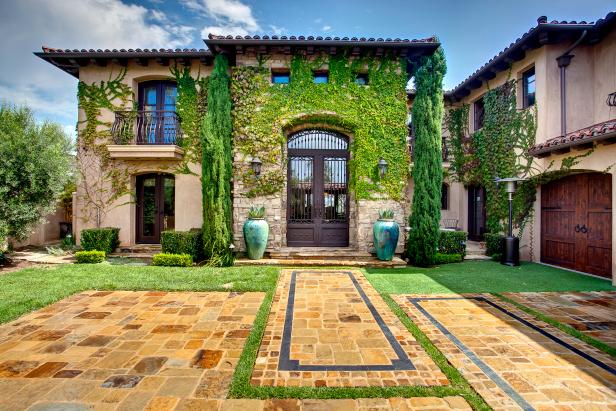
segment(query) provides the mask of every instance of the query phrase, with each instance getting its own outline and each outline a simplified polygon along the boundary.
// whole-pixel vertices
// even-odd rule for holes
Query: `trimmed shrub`
[[[492,233],[486,233],[484,236],[486,244],[486,255],[491,256],[497,254],[501,255],[501,241],[504,236],[502,234]]]
[[[163,231],[161,234],[161,244],[163,253],[172,254],[187,254],[191,255],[194,261],[200,261],[203,256],[203,241],[202,230],[198,229],[192,229],[189,231]]]
[[[89,251],[94,250],[103,251],[107,253],[112,253],[119,245],[119,234],[120,228],[106,227],[105,228],[85,229],[81,231],[81,246],[84,250]]]
[[[437,253],[435,256],[435,264],[439,264],[458,263],[463,261],[463,256],[460,254],[449,254]]]
[[[445,254],[457,254],[463,257],[466,255],[466,251],[467,233],[463,231],[449,231],[441,230],[439,238],[438,253]]]
[[[106,255],[105,251],[91,250],[89,251],[79,251],[75,253],[76,262],[79,264],[94,264],[104,262]]]
[[[153,256],[153,262],[152,262],[154,266],[167,266],[184,267],[188,267],[192,266],[193,260],[191,255],[187,254],[178,254],[164,253],[160,253]]]

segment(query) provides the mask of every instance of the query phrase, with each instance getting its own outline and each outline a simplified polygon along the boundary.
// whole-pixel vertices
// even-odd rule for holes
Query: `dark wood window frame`
[[[290,83],[291,79],[290,71],[288,70],[272,70],[271,75],[271,83],[274,84],[280,84],[284,85]],[[277,79],[281,79],[283,78],[286,77],[286,82],[277,81]]]
[[[328,71],[320,70],[316,70],[312,72],[313,76],[313,80],[315,84],[325,84],[329,83],[329,73]],[[325,78],[325,82],[317,82],[317,78]]]
[[[369,80],[368,73],[362,72],[358,72],[360,73],[356,73],[355,79],[355,83],[361,86],[365,86],[369,85]]]
[[[484,99],[483,95],[473,103],[473,122],[475,131],[480,129],[483,127],[485,112]]]
[[[536,102],[536,84],[535,67],[532,67],[524,72],[522,75],[523,101],[523,108],[527,108],[535,105]],[[531,94],[529,91],[529,87],[530,83],[533,83],[535,90]],[[528,80],[532,77],[532,81]]]

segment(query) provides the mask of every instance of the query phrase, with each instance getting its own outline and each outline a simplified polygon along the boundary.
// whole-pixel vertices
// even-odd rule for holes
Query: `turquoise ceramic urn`
[[[375,222],[373,227],[374,241],[374,245],[378,259],[384,261],[390,261],[393,259],[398,241],[399,235],[399,224],[393,219],[394,215],[393,210],[386,210],[379,213],[379,219]]]
[[[248,258],[253,260],[257,260],[263,257],[267,244],[269,233],[269,226],[264,217],[265,210],[262,206],[261,208],[251,208],[248,219],[245,222],[243,226],[243,232]]]

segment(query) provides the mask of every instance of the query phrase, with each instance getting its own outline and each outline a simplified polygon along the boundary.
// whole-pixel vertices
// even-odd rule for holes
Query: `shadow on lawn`
[[[616,291],[616,287],[612,286],[610,281],[535,263],[524,262],[520,267],[508,267],[492,261],[469,261],[461,263],[447,264],[430,268],[410,267],[396,269],[370,268],[366,269],[368,279],[379,291],[391,294],[399,294],[468,293],[564,291]]]

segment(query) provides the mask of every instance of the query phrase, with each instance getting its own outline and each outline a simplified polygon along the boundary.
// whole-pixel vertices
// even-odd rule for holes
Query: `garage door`
[[[547,263],[606,277],[611,277],[611,203],[612,193],[611,174],[588,173],[569,176],[550,183],[542,187],[541,198],[541,261]]]

